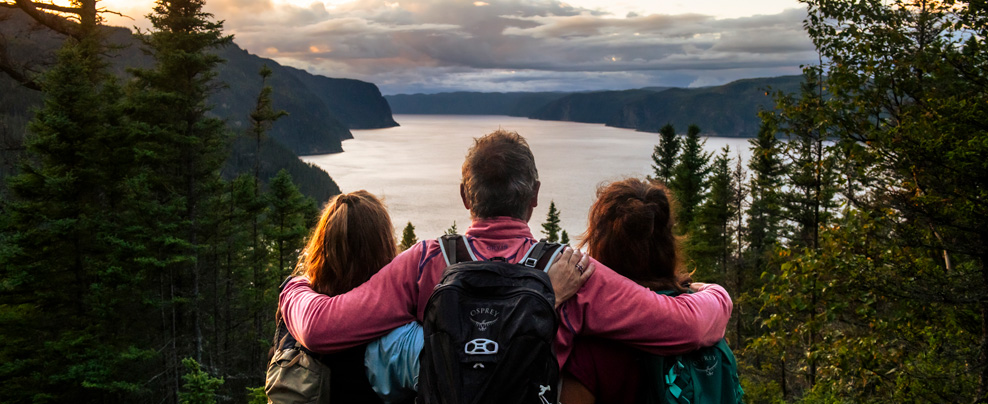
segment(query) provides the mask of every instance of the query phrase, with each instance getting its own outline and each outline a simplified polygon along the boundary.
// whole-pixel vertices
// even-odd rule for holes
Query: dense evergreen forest
[[[753,154],[746,167],[727,150],[709,156],[698,146],[700,127],[689,127],[685,138],[675,136],[677,128],[663,127],[654,154],[654,177],[667,181],[679,201],[678,225],[695,279],[724,283],[735,298],[734,316],[727,337],[738,354],[747,402],[859,403],[864,402],[988,402],[988,167],[988,11],[983,2],[870,2],[806,0],[809,11],[805,26],[819,52],[821,64],[806,67],[801,92],[776,95],[776,110],[762,112],[759,135],[750,141]]]
[[[727,337],[738,356],[747,402],[849,403],[854,402],[988,402],[988,93],[988,9],[983,2],[874,2],[803,0],[809,11],[805,26],[820,55],[820,63],[805,68],[800,91],[774,93],[775,107],[761,111],[751,159],[743,166],[730,149],[712,155],[702,151],[702,126],[676,124],[659,127],[659,141],[652,152],[655,177],[669,184],[678,202],[678,228],[694,279],[725,284],[737,303]],[[235,131],[208,113],[221,59],[210,51],[231,41],[200,0],[159,1],[150,18],[155,28],[138,36],[155,63],[131,69],[127,80],[119,80],[109,68],[95,0],[81,0],[77,8],[58,10],[72,19],[52,19],[26,1],[16,2],[48,29],[67,38],[51,68],[33,81],[42,91],[43,105],[30,120],[23,158],[0,197],[0,402],[27,402],[262,402],[263,369],[272,329],[278,282],[291,270],[316,206],[300,193],[288,171],[265,175],[263,153],[279,153],[266,134],[274,122],[288,119],[272,101],[271,70],[261,69],[246,130]],[[223,175],[224,161],[236,149],[243,151],[234,174]],[[542,232],[551,237],[562,231],[550,216]],[[409,222],[405,237],[411,245],[415,229]]]
[[[290,120],[272,101],[272,69],[255,69],[251,111],[242,117],[243,129],[228,125],[213,113],[210,97],[222,88],[218,70],[224,61],[215,51],[232,42],[212,16],[202,11],[203,0],[159,1],[149,16],[154,28],[137,36],[152,63],[129,67],[126,80],[119,79],[106,58],[111,49],[94,0],[55,10],[40,3],[20,2],[15,6],[41,24],[47,35],[61,35],[63,44],[43,75],[18,75],[17,64],[3,59],[6,74],[26,87],[40,89],[41,105],[30,119],[19,162],[7,182],[0,209],[0,402],[155,402],[245,402],[262,384],[279,282],[292,271],[304,238],[316,215],[316,201],[298,192],[297,179],[313,185],[309,192],[322,200],[339,191],[323,172],[315,172],[267,135],[275,121]]]

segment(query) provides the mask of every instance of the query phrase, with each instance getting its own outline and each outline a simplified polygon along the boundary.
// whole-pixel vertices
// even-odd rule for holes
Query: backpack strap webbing
[[[282,313],[280,309],[280,304],[276,307],[275,324],[276,322],[276,331],[273,343],[275,347],[279,346],[280,333],[277,330],[281,327],[284,322]],[[292,276],[287,276],[283,281],[278,288],[278,295],[280,296],[284,289],[287,285],[293,278]]]
[[[476,256],[470,248],[466,240],[462,235],[456,234],[442,236],[437,240],[439,244],[442,254],[447,266],[460,262],[473,261],[477,260]]]
[[[542,238],[538,243],[534,244],[522,258],[520,263],[524,266],[541,270],[547,272],[550,265],[566,246],[558,243],[551,243]]]
[[[294,347],[311,356],[321,362],[326,363],[323,359],[325,355],[316,353],[308,349],[301,344],[297,340],[288,330],[279,304],[275,315],[276,328],[272,346],[275,350]],[[280,296],[287,284],[295,277],[290,275],[284,279],[278,289]]]

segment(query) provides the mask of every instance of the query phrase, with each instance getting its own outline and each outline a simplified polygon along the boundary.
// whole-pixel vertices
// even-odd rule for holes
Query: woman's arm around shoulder
[[[296,278],[288,283],[279,297],[279,306],[287,327],[294,337],[307,348],[318,353],[333,353],[355,346],[379,337],[404,324],[414,321],[414,310],[418,296],[419,260],[425,247],[423,242],[399,255],[365,283],[346,293],[334,296],[328,296],[315,292],[305,278]]]
[[[669,355],[688,352],[703,346],[712,345],[723,338],[733,306],[730,296],[721,286],[713,284],[696,284],[696,293],[683,294],[676,297],[661,295],[639,285],[597,262],[597,269],[580,290],[576,297],[563,305],[560,311],[562,319],[561,327],[567,327],[568,333],[596,336],[620,341],[652,353]]]

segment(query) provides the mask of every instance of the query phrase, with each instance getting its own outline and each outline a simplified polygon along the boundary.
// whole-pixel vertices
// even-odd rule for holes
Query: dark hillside
[[[248,113],[253,108],[261,88],[260,68],[265,64],[274,71],[268,83],[273,87],[273,103],[276,108],[287,110],[289,115],[275,122],[267,135],[275,141],[261,149],[264,162],[263,178],[269,178],[283,167],[292,173],[301,191],[321,202],[339,191],[332,179],[323,171],[299,161],[295,155],[341,152],[341,141],[352,137],[348,128],[378,128],[396,126],[387,103],[374,84],[355,80],[326,78],[281,65],[272,60],[258,57],[234,45],[217,51],[227,62],[220,67],[218,80],[225,85],[211,97],[214,113],[225,118],[235,135],[248,129]],[[22,86],[0,72],[0,181],[15,171],[27,125],[41,101],[40,93]],[[30,18],[16,10],[0,9],[0,33],[6,40],[8,57],[41,71],[50,63],[63,38],[37,26]],[[120,46],[107,56],[113,70],[125,81],[128,76],[126,67],[151,67],[152,60],[142,52],[139,42],[127,28],[107,27],[108,42]],[[244,166],[240,160],[254,158],[238,154],[253,151],[235,143],[225,173],[228,177],[251,168],[252,164]]]
[[[754,137],[760,121],[756,113],[761,109],[774,108],[771,92],[778,90],[785,92],[797,92],[803,76],[785,76],[783,77],[739,80],[720,86],[691,89],[673,88],[661,91],[631,90],[571,94],[549,104],[530,117],[536,119],[557,120],[592,123],[602,123],[611,126],[654,132],[669,122],[681,130],[694,123],[700,125],[705,133],[718,136],[737,137]]]
[[[624,105],[618,113],[610,117],[605,123],[609,126],[632,128],[643,131],[654,132],[667,123],[671,123],[677,128],[684,128],[693,123],[700,125],[705,133],[718,136],[735,137],[754,137],[757,133],[760,122],[757,114],[760,109],[774,109],[773,92],[778,91],[789,93],[798,92],[803,76],[785,76],[783,77],[740,80],[721,86],[692,89],[684,89],[678,88],[648,95]]]
[[[550,102],[567,95],[567,93],[549,92],[482,93],[478,92],[452,92],[433,94],[402,94],[385,96],[395,114],[440,114],[463,115],[491,115],[528,116]]]
[[[290,151],[280,144],[268,138],[261,142],[261,160],[259,177],[266,182],[272,178],[282,169],[286,169],[292,177],[300,192],[312,198],[317,202],[317,206],[321,206],[331,197],[340,193],[338,186],[328,174],[320,168],[301,161]],[[253,173],[255,159],[253,155],[256,146],[254,140],[246,137],[238,137],[231,143],[232,152],[222,171],[224,178],[229,180],[242,173]]]
[[[274,89],[273,102],[276,107],[288,111],[290,116],[275,123],[269,135],[297,154],[322,154],[342,151],[340,141],[351,138],[350,128],[379,128],[396,126],[388,106],[375,85],[357,80],[328,78],[281,65],[272,60],[259,57],[233,45],[216,52],[227,61],[220,69],[218,79],[226,85],[210,99],[214,105],[214,112],[227,120],[234,129],[243,127],[262,84],[258,72],[263,64],[274,70],[270,83]],[[46,60],[60,45],[62,38],[36,27],[31,20],[18,11],[0,8],[0,19],[7,18],[0,26],[0,34],[7,38],[10,56],[19,60]],[[142,53],[139,41],[125,28],[113,27],[109,30],[109,42],[121,47],[108,58],[114,69],[122,77],[126,77],[125,67],[148,67],[152,61]],[[18,100],[29,100],[23,104],[14,105],[5,101],[0,107],[0,117],[22,115],[39,101],[37,97],[16,95]],[[24,134],[19,119],[4,119],[15,136]],[[0,88],[15,86],[6,75],[0,75]]]
[[[611,126],[654,132],[667,123],[683,129],[694,123],[700,125],[707,134],[732,137],[754,137],[760,122],[757,114],[760,109],[775,108],[771,92],[780,91],[790,93],[798,91],[802,76],[785,76],[772,78],[743,79],[720,86],[687,89],[664,87],[648,87],[634,90],[569,93],[494,93],[460,92],[429,94],[405,94],[385,96],[394,112],[401,114],[445,114],[522,116],[535,119],[604,124]]]
[[[285,74],[291,74],[313,92],[319,99],[323,101],[328,109],[350,129],[377,129],[398,126],[392,117],[392,110],[378,88],[372,83],[350,79],[340,79],[311,74],[303,70],[284,65],[283,70]]]
[[[639,100],[654,93],[653,91],[643,90],[626,90],[624,91],[605,91],[586,93],[576,93],[565,96],[544,106],[528,117],[536,119],[567,121],[589,123],[606,123],[621,112],[624,106]]]

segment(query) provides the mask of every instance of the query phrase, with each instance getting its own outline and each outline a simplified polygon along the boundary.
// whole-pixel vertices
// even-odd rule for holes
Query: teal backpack
[[[670,356],[647,355],[643,362],[644,373],[643,384],[645,390],[643,394],[644,402],[652,404],[703,404],[707,403],[728,404],[743,403],[742,397],[744,393],[740,385],[736,359],[724,339],[712,346],[702,348],[682,355]],[[671,290],[657,293],[675,296]]]

